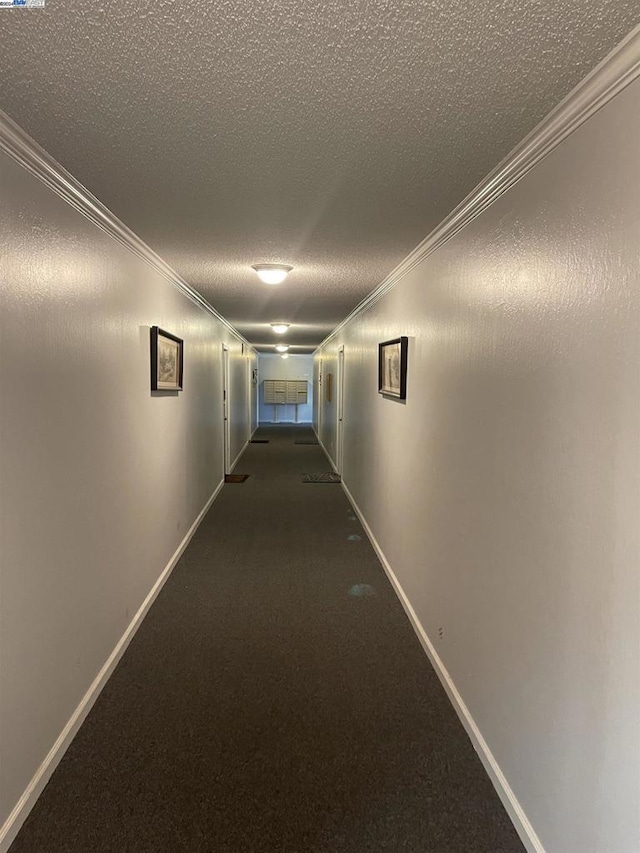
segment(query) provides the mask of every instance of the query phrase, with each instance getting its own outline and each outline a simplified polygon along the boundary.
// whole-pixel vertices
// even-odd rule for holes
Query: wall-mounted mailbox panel
[[[307,404],[307,382],[304,380],[264,380],[263,401],[266,404],[273,404],[277,405],[290,404]]]

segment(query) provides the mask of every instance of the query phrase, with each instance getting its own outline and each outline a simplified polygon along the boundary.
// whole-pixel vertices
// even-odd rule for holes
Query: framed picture
[[[327,402],[332,402],[333,380],[333,374],[329,372],[326,376],[325,389],[326,387],[326,398]]]
[[[406,399],[406,383],[408,348],[408,337],[404,336],[396,339],[384,342],[379,344],[378,389],[380,394],[402,400]]]
[[[153,325],[151,329],[151,391],[180,391],[183,387],[183,340]]]

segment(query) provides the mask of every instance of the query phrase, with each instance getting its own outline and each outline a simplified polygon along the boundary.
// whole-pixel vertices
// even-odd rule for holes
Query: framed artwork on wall
[[[406,400],[406,387],[408,344],[408,337],[404,336],[388,341],[379,344],[378,391],[381,395],[403,400]]]
[[[155,325],[151,329],[151,391],[179,391],[183,389],[183,340],[161,329]]]

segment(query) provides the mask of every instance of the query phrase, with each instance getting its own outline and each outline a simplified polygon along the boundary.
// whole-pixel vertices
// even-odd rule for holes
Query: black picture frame
[[[402,400],[406,399],[407,368],[408,360],[408,336],[402,336],[379,344],[378,373],[378,393],[385,397]]]
[[[183,391],[183,372],[184,344],[183,340],[157,326],[152,326],[151,331],[151,391]]]

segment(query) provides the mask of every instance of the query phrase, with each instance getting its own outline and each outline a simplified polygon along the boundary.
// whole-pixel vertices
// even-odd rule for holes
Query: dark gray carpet
[[[524,850],[341,489],[307,489],[300,478],[302,464],[320,469],[327,464],[320,447],[301,454],[290,439],[310,435],[299,427],[272,427],[259,430],[272,443],[248,447],[240,464],[252,476],[242,489],[224,487],[11,848],[11,853],[177,853],[362,853],[368,851],[423,853],[520,853]]]

